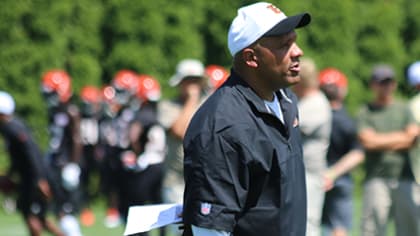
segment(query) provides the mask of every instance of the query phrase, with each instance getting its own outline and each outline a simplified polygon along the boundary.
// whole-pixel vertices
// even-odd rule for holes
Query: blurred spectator
[[[160,102],[158,111],[159,121],[165,128],[167,132],[168,154],[165,163],[165,174],[163,186],[164,201],[171,203],[183,203],[183,198],[184,186],[185,186],[183,174],[183,146],[182,142],[188,125],[193,115],[206,97],[205,93],[206,87],[205,73],[203,64],[199,61],[194,59],[186,59],[179,62],[176,68],[176,73],[170,78],[169,83],[172,87],[177,87],[179,92],[178,98],[170,101],[166,100]],[[179,230],[178,234],[182,233]]]
[[[348,82],[346,76],[340,71],[334,68],[328,68],[323,70],[319,74],[319,80],[321,89],[329,100],[332,111],[332,127],[327,157],[328,168],[324,174],[325,182],[325,190],[328,191],[325,196],[322,221],[326,227],[328,234],[323,235],[343,236],[347,235],[352,226],[353,208],[353,182],[349,171],[363,161],[364,155],[363,151],[357,139],[357,131],[355,123],[349,116],[343,103],[348,91]]]
[[[3,136],[10,156],[11,164],[7,176],[0,176],[0,188],[5,182],[9,191],[13,185],[10,179],[12,179],[14,174],[17,174],[19,178],[19,183],[17,187],[18,193],[18,208],[22,215],[31,235],[41,235],[44,228],[54,235],[64,235],[51,221],[46,218],[47,203],[52,197],[51,189],[47,179],[46,173],[48,173],[46,164],[39,148],[35,142],[25,124],[14,116],[15,103],[10,94],[0,91],[0,132]]]
[[[210,93],[215,91],[218,88],[226,81],[229,76],[229,72],[223,67],[219,65],[207,65],[205,69],[205,73],[209,81]]]
[[[417,185],[413,187],[413,192],[412,196],[418,200],[413,201],[417,204],[410,210],[417,212],[417,220],[415,232],[420,236],[420,173],[420,142],[419,138],[420,134],[420,130],[416,139],[416,144],[410,151],[410,162],[411,166]],[[407,78],[410,85],[414,87],[417,93],[410,101],[409,106],[411,111],[414,115],[415,120],[417,124],[418,129],[420,129],[420,60],[411,64],[407,72]],[[416,214],[412,213],[411,215],[415,216]],[[411,202],[414,200],[411,198]]]
[[[77,106],[71,103],[72,92],[70,76],[64,70],[50,70],[43,75],[41,83],[42,94],[47,104],[48,112],[48,120],[50,139],[48,153],[48,159],[52,175],[56,185],[56,203],[57,201],[56,212],[60,221],[60,226],[66,235],[76,236],[81,235],[78,221],[74,216],[78,211],[81,196],[80,183],[80,161],[82,148],[80,134],[80,114]]]
[[[137,112],[135,118],[131,123],[129,129],[130,144],[129,149],[123,152],[120,161],[120,171],[118,172],[119,200],[119,209],[122,215],[123,219],[127,218],[129,207],[134,205],[155,204],[162,203],[163,162],[166,154],[166,137],[165,130],[159,124],[157,120],[157,102],[159,101],[161,94],[160,86],[156,79],[147,75],[139,75],[139,84],[136,97],[139,101],[140,108]],[[141,235],[148,235],[148,233],[138,234]],[[161,235],[163,235],[163,229],[161,229]]]
[[[99,119],[101,115],[101,109],[102,95],[99,88],[92,86],[83,86],[80,92],[80,110],[81,116],[80,125],[81,141],[83,146],[81,164],[81,184],[83,196],[82,201],[82,207],[83,209],[80,215],[82,225],[87,226],[93,225],[95,221],[95,217],[90,207],[91,195],[92,189],[95,189],[92,179],[93,173],[97,172],[99,168],[100,158],[98,151],[99,135]]]
[[[366,152],[365,168],[366,174],[364,185],[362,221],[362,236],[375,235],[379,236],[386,235],[387,224],[389,219],[394,219],[396,227],[396,235],[420,235],[419,226],[420,211],[418,206],[420,195],[419,186],[414,182],[413,170],[409,161],[409,150],[413,145],[418,134],[418,128],[407,104],[396,100],[394,94],[397,87],[394,70],[388,65],[377,65],[373,67],[370,82],[370,87],[374,95],[373,100],[361,108],[358,117],[358,137]]]
[[[409,105],[411,110],[418,125],[420,126],[420,61],[412,63],[409,67],[407,71],[407,77],[409,84],[418,92],[410,101]],[[411,165],[413,169],[413,173],[417,183],[420,184],[420,141],[418,136],[417,138],[417,143],[416,147],[411,150],[410,157]],[[420,221],[419,223],[418,225],[420,225]]]
[[[310,58],[303,58],[301,61],[301,69],[300,73],[301,81],[292,88],[298,97],[298,105],[300,120],[299,124],[302,136],[303,152],[303,157],[305,166],[307,193],[308,208],[307,231],[306,235],[311,236],[319,236],[321,233],[321,221],[324,198],[324,173],[327,167],[326,157],[330,139],[332,116],[331,109],[328,100],[319,88],[318,73],[315,63]]]
[[[100,186],[99,187],[106,200],[106,205],[107,209],[104,221],[104,225],[109,228],[117,227],[121,222],[120,216],[117,207],[117,188],[113,177],[116,173],[116,157],[114,157],[109,152],[113,149],[112,146],[116,143],[115,133],[113,125],[113,120],[116,116],[121,106],[115,102],[116,91],[112,85],[105,85],[101,90],[103,99],[101,107],[101,115],[99,121],[99,133],[98,154],[100,162],[99,165]]]
[[[407,78],[410,85],[417,91],[417,95],[416,95],[411,99],[410,104],[410,108],[414,115],[415,120],[419,122],[420,122],[420,61],[417,61],[412,64],[408,67],[407,74]]]
[[[130,145],[129,134],[129,129],[130,123],[134,120],[136,111],[138,107],[135,101],[135,97],[138,87],[138,75],[133,71],[124,69],[117,72],[111,82],[111,87],[106,87],[104,90],[105,99],[107,100],[104,116],[100,123],[100,128],[105,156],[104,157],[104,164],[102,170],[102,186],[106,195],[108,207],[104,223],[106,227],[113,228],[121,224],[122,220],[118,208],[119,203],[118,194],[119,188],[116,176],[118,176],[120,171],[120,161],[123,157],[124,151],[128,150]]]

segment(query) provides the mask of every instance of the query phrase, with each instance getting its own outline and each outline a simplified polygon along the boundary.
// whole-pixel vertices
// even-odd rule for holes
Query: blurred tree
[[[407,59],[405,62],[405,66],[402,70],[405,77],[406,70],[409,65],[415,61],[420,61],[420,42],[419,38],[420,34],[420,18],[417,16],[420,11],[420,2],[415,0],[406,0],[403,6],[405,19],[404,20],[404,24],[402,34],[402,39],[405,44],[405,48],[407,52]],[[401,88],[404,93],[405,94],[413,95],[417,92],[413,88],[408,85],[408,83],[404,83]]]
[[[219,64],[228,68],[232,62],[227,47],[227,33],[229,25],[239,6],[246,5],[254,1],[246,0],[220,1],[188,0],[172,1],[159,0],[149,1],[115,0],[62,0],[58,1],[46,0],[3,0],[0,11],[0,88],[12,93],[18,103],[18,113],[23,116],[34,129],[36,135],[45,143],[45,107],[39,92],[39,81],[45,71],[54,68],[66,69],[73,78],[73,86],[75,94],[85,84],[98,85],[109,82],[117,70],[126,68],[154,76],[161,82],[165,97],[172,96],[174,90],[167,85],[168,78],[173,74],[178,61],[184,58],[198,58],[206,64]],[[317,1],[304,0],[283,2],[277,1],[272,2],[290,15],[304,11],[311,12],[313,21],[310,26],[304,30],[299,30],[298,42],[306,55],[315,59],[320,69],[331,66],[341,69],[350,78],[350,95],[347,101],[351,111],[355,111],[369,96],[367,85],[372,64],[379,62],[391,63],[398,72],[401,96],[407,96],[408,87],[405,86],[404,67],[412,61],[417,60],[420,52],[420,20],[417,15],[420,8],[420,3],[414,0],[373,1]]]
[[[205,53],[205,62],[208,64],[216,64],[221,65],[225,67],[230,67],[232,58],[227,47],[227,33],[232,19],[236,16],[237,10],[240,6],[246,5],[254,1],[208,1],[205,10],[203,14],[205,17],[205,22],[201,25],[200,30],[203,36],[204,41]]]
[[[2,62],[0,66],[1,88],[11,93],[15,98],[17,105],[17,112],[27,120],[34,130],[35,135],[41,143],[45,144],[47,140],[46,129],[46,116],[45,107],[39,91],[39,83],[43,73],[49,69],[60,68],[68,71],[73,79],[72,83],[75,93],[85,83],[100,84],[102,70],[99,57],[102,53],[102,48],[100,31],[102,22],[102,1],[96,0],[86,2],[81,0],[43,1],[7,0],[2,2],[0,10],[0,32],[2,36],[0,40],[0,58]]]
[[[358,10],[358,17],[362,23],[359,26],[357,38],[357,48],[359,52],[358,77],[362,79],[367,87],[367,85],[370,78],[371,68],[374,64],[381,63],[386,63],[392,65],[397,73],[398,81],[401,85],[405,83],[404,77],[402,71],[404,64],[408,57],[403,39],[401,34],[404,27],[404,7],[403,9],[404,0],[385,1],[375,0],[366,2],[360,0]],[[363,92],[358,95],[363,97]]]
[[[406,45],[406,47],[409,58],[408,62],[410,63],[415,60],[420,60],[420,42],[419,38],[420,32],[420,20],[419,16],[420,8],[420,2],[415,0],[406,0],[403,6],[404,13],[405,18],[403,24],[403,33],[402,38]]]
[[[200,27],[204,22],[204,1],[165,1],[161,0],[149,1],[114,0],[105,1],[106,11],[106,16],[102,35],[106,51],[104,55],[104,62],[105,82],[111,80],[116,71],[124,68],[131,69],[140,73],[149,74],[156,77],[162,85],[166,95],[172,93],[167,84],[168,79],[172,74],[178,61],[184,58],[195,58],[203,60],[205,48],[203,42],[203,36],[200,31]]]
[[[285,11],[289,14],[296,14],[302,12],[310,12],[312,17],[311,25],[303,30],[299,30],[298,41],[306,56],[313,58],[316,62],[319,70],[329,67],[334,67],[344,72],[347,76],[349,80],[349,87],[351,91],[359,91],[363,89],[362,84],[358,77],[358,74],[353,72],[358,70],[360,58],[357,49],[357,44],[356,39],[358,32],[359,20],[353,16],[358,15],[357,8],[357,2],[353,1],[336,1],[332,0],[316,1],[304,0],[306,1],[294,1],[287,5]],[[354,110],[361,102],[360,96],[349,96],[346,101],[350,111]]]

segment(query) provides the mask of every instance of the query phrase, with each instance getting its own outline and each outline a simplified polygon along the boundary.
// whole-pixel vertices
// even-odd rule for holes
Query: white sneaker
[[[72,215],[67,214],[61,218],[59,222],[60,226],[61,229],[66,236],[82,236],[82,235],[79,224],[76,218]]]
[[[104,225],[108,228],[114,228],[118,227],[122,223],[118,210],[111,208],[112,209],[108,209],[107,212],[106,216],[104,220]]]

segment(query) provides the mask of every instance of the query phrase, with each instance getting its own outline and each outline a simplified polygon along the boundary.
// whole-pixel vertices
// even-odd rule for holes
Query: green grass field
[[[103,221],[105,214],[105,206],[102,201],[96,201],[93,207],[93,211],[95,212],[96,220],[95,224],[90,227],[82,227],[82,232],[84,236],[119,236],[123,235],[124,230],[123,226],[111,229],[107,228],[103,225]],[[4,208],[0,206],[0,236],[24,236],[29,235],[21,218],[18,213],[12,213],[12,214],[5,212]],[[351,235],[356,236],[360,235],[359,231],[360,221],[360,211],[362,206],[359,195],[356,191],[355,196],[353,227],[354,225]],[[391,223],[388,229],[388,236],[393,236],[393,226]],[[158,236],[158,231],[152,231],[150,235],[153,236]],[[0,203],[3,203],[4,196],[0,194]],[[51,235],[44,232],[44,236]],[[51,219],[54,219],[53,216],[50,216]],[[168,233],[167,236],[171,236]]]
[[[7,213],[2,206],[0,209],[0,236],[24,236],[29,235],[24,224],[20,214],[16,213]],[[103,220],[105,215],[105,207],[101,202],[98,202],[94,205],[93,209],[95,213],[96,220],[94,225],[90,227],[82,227],[82,232],[84,236],[95,235],[108,236],[123,235],[124,228],[122,226],[115,228],[110,229],[105,227],[103,224]],[[0,195],[1,202],[3,202],[4,197]],[[53,220],[55,219],[52,215],[48,217]],[[42,235],[50,235],[49,233],[45,233]]]
[[[84,236],[122,236],[124,232],[124,226],[120,226],[116,228],[109,229],[104,226],[103,221],[105,214],[105,204],[101,201],[97,200],[93,206],[93,210],[95,214],[96,220],[94,225],[90,227],[82,227],[82,232]],[[7,213],[2,205],[0,205],[0,236],[28,236],[29,234],[20,215],[16,212],[12,213]],[[157,236],[160,234],[156,229],[149,234],[151,236]],[[0,193],[0,204],[4,203],[5,196]],[[52,234],[45,232],[42,236],[47,236]],[[48,219],[55,220],[51,214]],[[168,234],[167,234],[167,236],[172,236]]]

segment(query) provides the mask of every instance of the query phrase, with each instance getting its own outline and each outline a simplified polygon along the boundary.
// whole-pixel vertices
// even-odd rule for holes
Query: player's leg
[[[387,182],[383,179],[378,178],[374,178],[366,182],[364,186],[363,201],[363,206],[361,224],[362,229],[361,234],[363,236],[381,236],[386,235],[386,227],[388,222],[390,211],[392,204],[391,197],[391,193]]]
[[[37,216],[30,214],[25,216],[24,215],[25,222],[29,230],[31,236],[39,236],[42,234],[43,226],[42,222]]]
[[[395,219],[396,231],[398,236],[406,236],[413,235],[420,236],[420,186],[413,181],[400,181],[398,187],[393,193],[393,199],[395,199]]]

